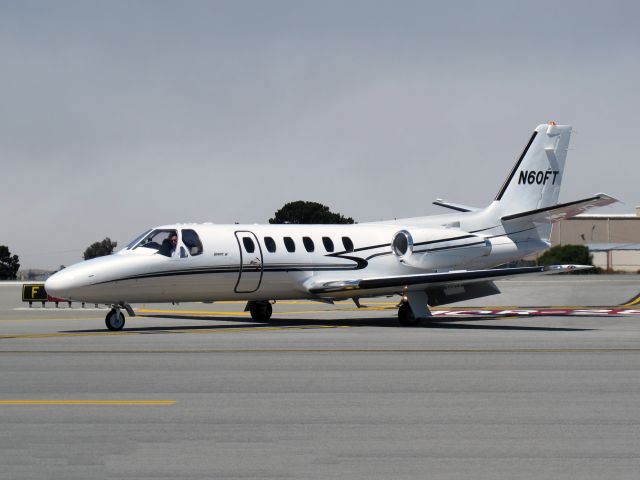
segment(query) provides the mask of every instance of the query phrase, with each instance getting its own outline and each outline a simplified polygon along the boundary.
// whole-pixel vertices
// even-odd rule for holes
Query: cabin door
[[[240,269],[238,279],[235,288],[235,293],[251,293],[257,291],[261,283],[263,271],[263,257],[261,247],[255,234],[249,231],[236,231],[235,234],[239,249],[240,255]]]

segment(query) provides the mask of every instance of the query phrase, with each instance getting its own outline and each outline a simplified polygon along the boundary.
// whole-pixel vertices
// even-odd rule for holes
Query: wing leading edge
[[[480,282],[505,278],[517,275],[538,274],[548,274],[568,272],[593,268],[592,266],[578,265],[555,265],[551,266],[545,266],[510,268],[463,271],[456,271],[398,276],[376,277],[351,280],[333,280],[327,281],[317,280],[306,285],[308,291],[313,294],[319,295],[359,290],[371,290],[391,288],[396,287],[402,289],[419,290],[451,283],[460,284]]]

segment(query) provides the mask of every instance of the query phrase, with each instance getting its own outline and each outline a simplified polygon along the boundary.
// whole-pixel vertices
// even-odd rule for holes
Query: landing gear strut
[[[272,312],[272,307],[270,301],[249,301],[245,310],[249,309],[250,313],[253,320],[263,322],[267,321],[271,318]]]
[[[417,291],[413,292],[406,292],[398,311],[398,319],[401,326],[406,327],[415,327],[419,325],[422,319],[430,317],[431,313],[429,309],[427,294],[424,292]]]
[[[118,331],[122,330],[125,324],[125,317],[123,313],[120,308],[113,307],[107,314],[105,318],[105,323],[107,328],[111,331]]]

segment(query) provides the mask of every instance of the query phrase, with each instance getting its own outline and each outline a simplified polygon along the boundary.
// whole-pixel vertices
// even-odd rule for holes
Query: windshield
[[[166,256],[171,256],[175,250],[177,242],[177,231],[173,229],[156,229],[144,234],[144,235],[132,243],[132,249],[143,248],[155,249],[159,253]]]
[[[142,234],[138,236],[126,246],[126,249],[131,249],[139,242],[149,234],[152,230],[147,230]]]

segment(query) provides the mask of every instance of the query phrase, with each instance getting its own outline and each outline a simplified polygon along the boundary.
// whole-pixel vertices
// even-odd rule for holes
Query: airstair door
[[[238,243],[240,255],[240,270],[237,283],[235,289],[235,293],[251,293],[257,291],[261,283],[263,272],[263,257],[261,247],[255,234],[249,231],[236,231],[235,235]]]

